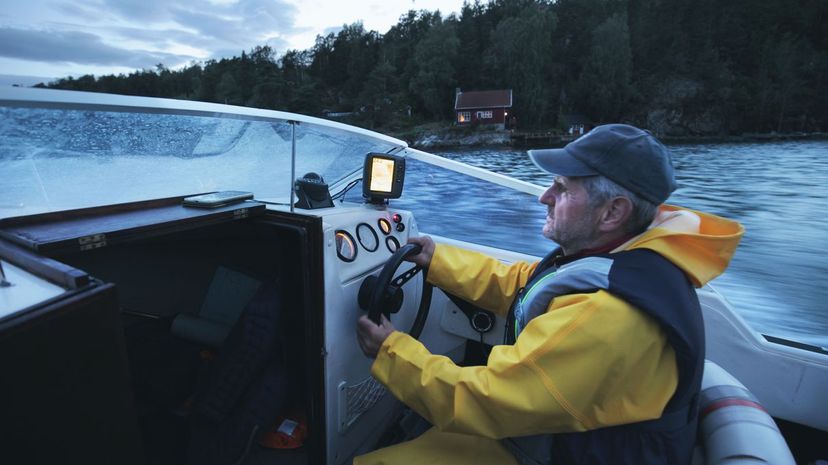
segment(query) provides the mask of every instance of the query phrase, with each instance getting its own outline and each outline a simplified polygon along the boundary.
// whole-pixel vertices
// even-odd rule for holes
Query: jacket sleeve
[[[547,313],[532,320],[512,346],[494,346],[486,366],[459,367],[446,357],[431,354],[422,344],[404,333],[396,332],[386,339],[372,367],[372,374],[392,391],[395,396],[444,431],[500,438],[545,433],[581,431],[657,418],[676,388],[678,380],[674,354],[658,324],[625,302],[603,291],[591,294],[577,294],[556,298]]]
[[[516,294],[528,281],[529,277],[537,264],[529,264],[523,261],[508,265],[488,256],[475,252],[443,244],[437,244],[427,276],[428,281],[438,287],[478,306],[504,316],[507,312]]]

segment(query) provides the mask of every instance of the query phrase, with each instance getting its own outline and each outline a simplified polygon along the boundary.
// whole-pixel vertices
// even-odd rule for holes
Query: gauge
[[[336,248],[338,257],[344,261],[351,262],[356,258],[357,252],[356,244],[352,236],[347,231],[339,230],[335,232]]]
[[[384,218],[380,218],[378,221],[378,224],[381,231],[386,235],[390,234],[390,233],[392,229],[391,224],[388,220]]]
[[[360,223],[357,227],[356,232],[359,243],[369,252],[373,252],[377,250],[379,243],[377,234],[371,226],[365,223]]]
[[[395,237],[391,236],[390,236],[386,238],[386,245],[389,250],[393,253],[397,251],[400,247],[400,243],[399,242]]]

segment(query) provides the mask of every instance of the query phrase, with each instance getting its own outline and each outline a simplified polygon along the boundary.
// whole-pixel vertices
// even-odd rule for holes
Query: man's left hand
[[[357,329],[358,342],[364,354],[370,358],[375,358],[380,348],[389,335],[396,330],[392,323],[383,315],[381,315],[381,321],[379,325],[376,324],[365,315],[358,320]]]

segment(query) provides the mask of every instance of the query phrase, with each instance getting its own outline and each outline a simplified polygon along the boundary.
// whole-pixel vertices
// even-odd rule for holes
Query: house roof
[[[512,89],[506,90],[477,91],[465,92],[461,92],[456,95],[455,110],[468,109],[491,108],[510,108],[512,105]]]

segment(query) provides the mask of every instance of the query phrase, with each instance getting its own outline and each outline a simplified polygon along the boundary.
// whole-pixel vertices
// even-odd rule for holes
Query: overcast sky
[[[384,33],[410,9],[440,10],[445,16],[460,9],[463,0],[120,0],[0,0],[0,75],[16,75],[12,80],[27,85],[39,82],[23,77],[52,78],[90,74],[128,73],[137,69],[152,68],[159,62],[173,69],[197,60],[237,56],[257,45],[269,45],[280,54],[289,48],[304,49],[311,47],[317,35],[338,31],[342,25],[361,20],[366,29]]]

